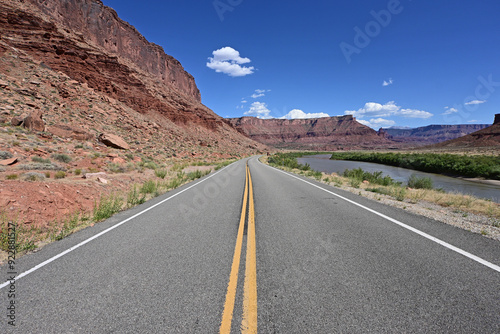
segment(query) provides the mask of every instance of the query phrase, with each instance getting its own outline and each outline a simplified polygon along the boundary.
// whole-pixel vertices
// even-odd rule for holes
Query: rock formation
[[[417,145],[427,145],[441,142],[461,137],[473,132],[483,129],[489,126],[488,124],[463,124],[459,125],[431,125],[423,127],[405,129],[389,128],[380,129],[379,133],[384,131],[389,138],[396,142]]]
[[[490,126],[462,137],[440,143],[432,146],[432,147],[437,148],[468,148],[491,147],[500,147],[500,114],[496,114],[494,120],[494,124]]]
[[[394,144],[383,136],[379,136],[376,131],[356,121],[352,115],[331,117],[311,119],[261,119],[253,117],[232,118],[226,120],[239,131],[255,141],[279,148],[307,149],[318,150],[334,150],[390,147]]]
[[[166,54],[161,47],[149,42],[133,27],[119,18],[116,12],[98,0],[37,0],[9,1],[1,0],[0,5],[0,56],[7,53],[19,53],[19,58],[34,60],[34,64],[52,73],[47,76],[69,77],[66,81],[51,82],[52,88],[49,92],[56,92],[61,103],[59,110],[68,109],[63,105],[70,105],[88,118],[92,118],[96,104],[73,103],[76,94],[98,94],[102,101],[122,110],[127,110],[128,115],[121,115],[123,130],[132,137],[128,124],[124,124],[123,118],[140,118],[133,113],[138,113],[150,124],[159,124],[154,133],[183,143],[183,150],[192,150],[202,140],[207,146],[228,152],[249,152],[265,148],[238,133],[219,116],[201,103],[200,93],[192,76],[184,70],[179,61]],[[4,86],[32,99],[37,107],[50,101],[46,101],[47,96],[40,95],[40,91],[46,90],[47,80],[36,78],[27,81],[28,86],[18,90],[2,76]],[[100,131],[93,131],[92,135],[97,136]],[[126,137],[127,142],[138,141]],[[110,121],[117,117],[109,114]],[[56,119],[53,125],[62,121]],[[53,114],[46,117],[57,118]]]
[[[123,139],[118,136],[111,134],[104,133],[99,136],[99,141],[106,145],[114,148],[126,150],[130,149],[130,147]]]

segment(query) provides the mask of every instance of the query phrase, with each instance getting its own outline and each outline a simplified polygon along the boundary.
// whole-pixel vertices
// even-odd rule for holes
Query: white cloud
[[[448,107],[445,107],[445,112],[441,115],[449,115],[457,112],[459,111],[455,108],[451,107],[452,108]]]
[[[393,79],[391,78],[387,81],[384,80],[382,85],[384,86],[388,86],[393,84]]]
[[[374,119],[370,119],[369,121],[363,120],[356,120],[360,123],[374,129],[378,129],[382,127],[390,127],[395,125],[395,123],[394,121],[381,118],[378,118]]]
[[[251,97],[255,99],[256,98],[262,97],[266,95],[264,94],[271,91],[272,90],[260,89],[256,89],[254,94],[251,95]]]
[[[250,109],[247,111],[243,113],[246,115],[255,116],[259,118],[270,118],[269,114],[271,112],[267,107],[266,103],[260,102],[253,102],[251,105]]]
[[[212,53],[214,57],[209,57],[206,66],[214,70],[219,73],[223,73],[227,74],[232,77],[236,77],[245,76],[253,73],[255,67],[246,67],[241,65],[252,61],[248,58],[242,58],[237,50],[230,47],[224,47],[214,51]]]
[[[429,118],[433,116],[433,114],[426,111],[414,109],[401,109],[401,110],[397,112],[397,116],[400,116],[410,118],[420,118],[425,119]]]
[[[241,103],[247,103],[249,101],[242,99]]]
[[[294,109],[282,117],[279,118],[284,119],[299,119],[316,118],[329,117],[331,116],[325,113],[306,113],[303,111],[298,109]]]
[[[486,100],[473,100],[464,104],[467,105],[476,105],[481,104],[486,102]]]
[[[358,111],[351,110],[347,110],[343,113],[346,115],[350,114],[354,116],[359,118],[368,117],[383,117],[398,116],[410,118],[429,118],[433,116],[433,114],[425,111],[414,109],[403,109],[399,106],[396,105],[394,101],[390,101],[385,104],[381,104],[373,102],[366,103],[364,107],[357,110]]]

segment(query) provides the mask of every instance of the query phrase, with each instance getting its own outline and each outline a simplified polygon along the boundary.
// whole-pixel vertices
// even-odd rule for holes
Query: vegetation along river
[[[433,181],[434,188],[441,188],[448,192],[456,192],[471,195],[482,198],[490,199],[496,202],[500,202],[500,185],[478,182],[460,178],[455,178],[437,174],[428,173],[402,168],[372,163],[354,161],[334,160],[329,160],[330,156],[329,154],[321,155],[307,156],[296,159],[301,164],[309,164],[311,169],[327,173],[337,173],[340,175],[347,169],[353,169],[360,168],[368,172],[382,171],[384,175],[388,175],[398,182],[406,183],[411,175],[415,174],[420,177],[430,177]]]

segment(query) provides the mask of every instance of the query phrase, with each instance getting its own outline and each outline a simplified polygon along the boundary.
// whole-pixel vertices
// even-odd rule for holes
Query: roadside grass
[[[401,202],[414,203],[424,202],[433,203],[445,208],[450,208],[453,210],[463,212],[463,214],[478,214],[490,218],[491,225],[495,227],[500,227],[500,205],[487,199],[481,199],[470,195],[457,193],[447,193],[440,189],[429,188],[432,183],[425,178],[414,177],[412,181],[405,185],[395,181],[388,177],[384,177],[380,172],[369,173],[359,169],[348,171],[343,175],[323,173],[321,178],[317,178],[316,175],[309,172],[304,172],[299,166],[294,168],[288,166],[297,166],[293,161],[283,165],[270,162],[277,161],[271,157],[262,157],[260,161],[290,172],[306,176],[327,184],[359,194],[363,194],[363,191],[379,194]],[[279,154],[281,161],[284,161],[282,154]],[[409,187],[410,183],[413,187]]]

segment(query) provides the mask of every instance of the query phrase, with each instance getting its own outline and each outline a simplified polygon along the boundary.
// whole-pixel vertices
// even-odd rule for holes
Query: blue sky
[[[195,79],[202,96],[202,102],[223,118],[245,116],[298,118],[302,117],[352,114],[361,122],[374,128],[395,126],[408,127],[442,124],[492,123],[494,114],[500,112],[500,2],[496,0],[473,1],[469,0],[454,1],[410,0],[323,1],[199,0],[166,1],[161,0],[103,0],[104,4],[115,9],[120,17],[133,25],[150,41],[162,46],[168,54],[174,56]]]

